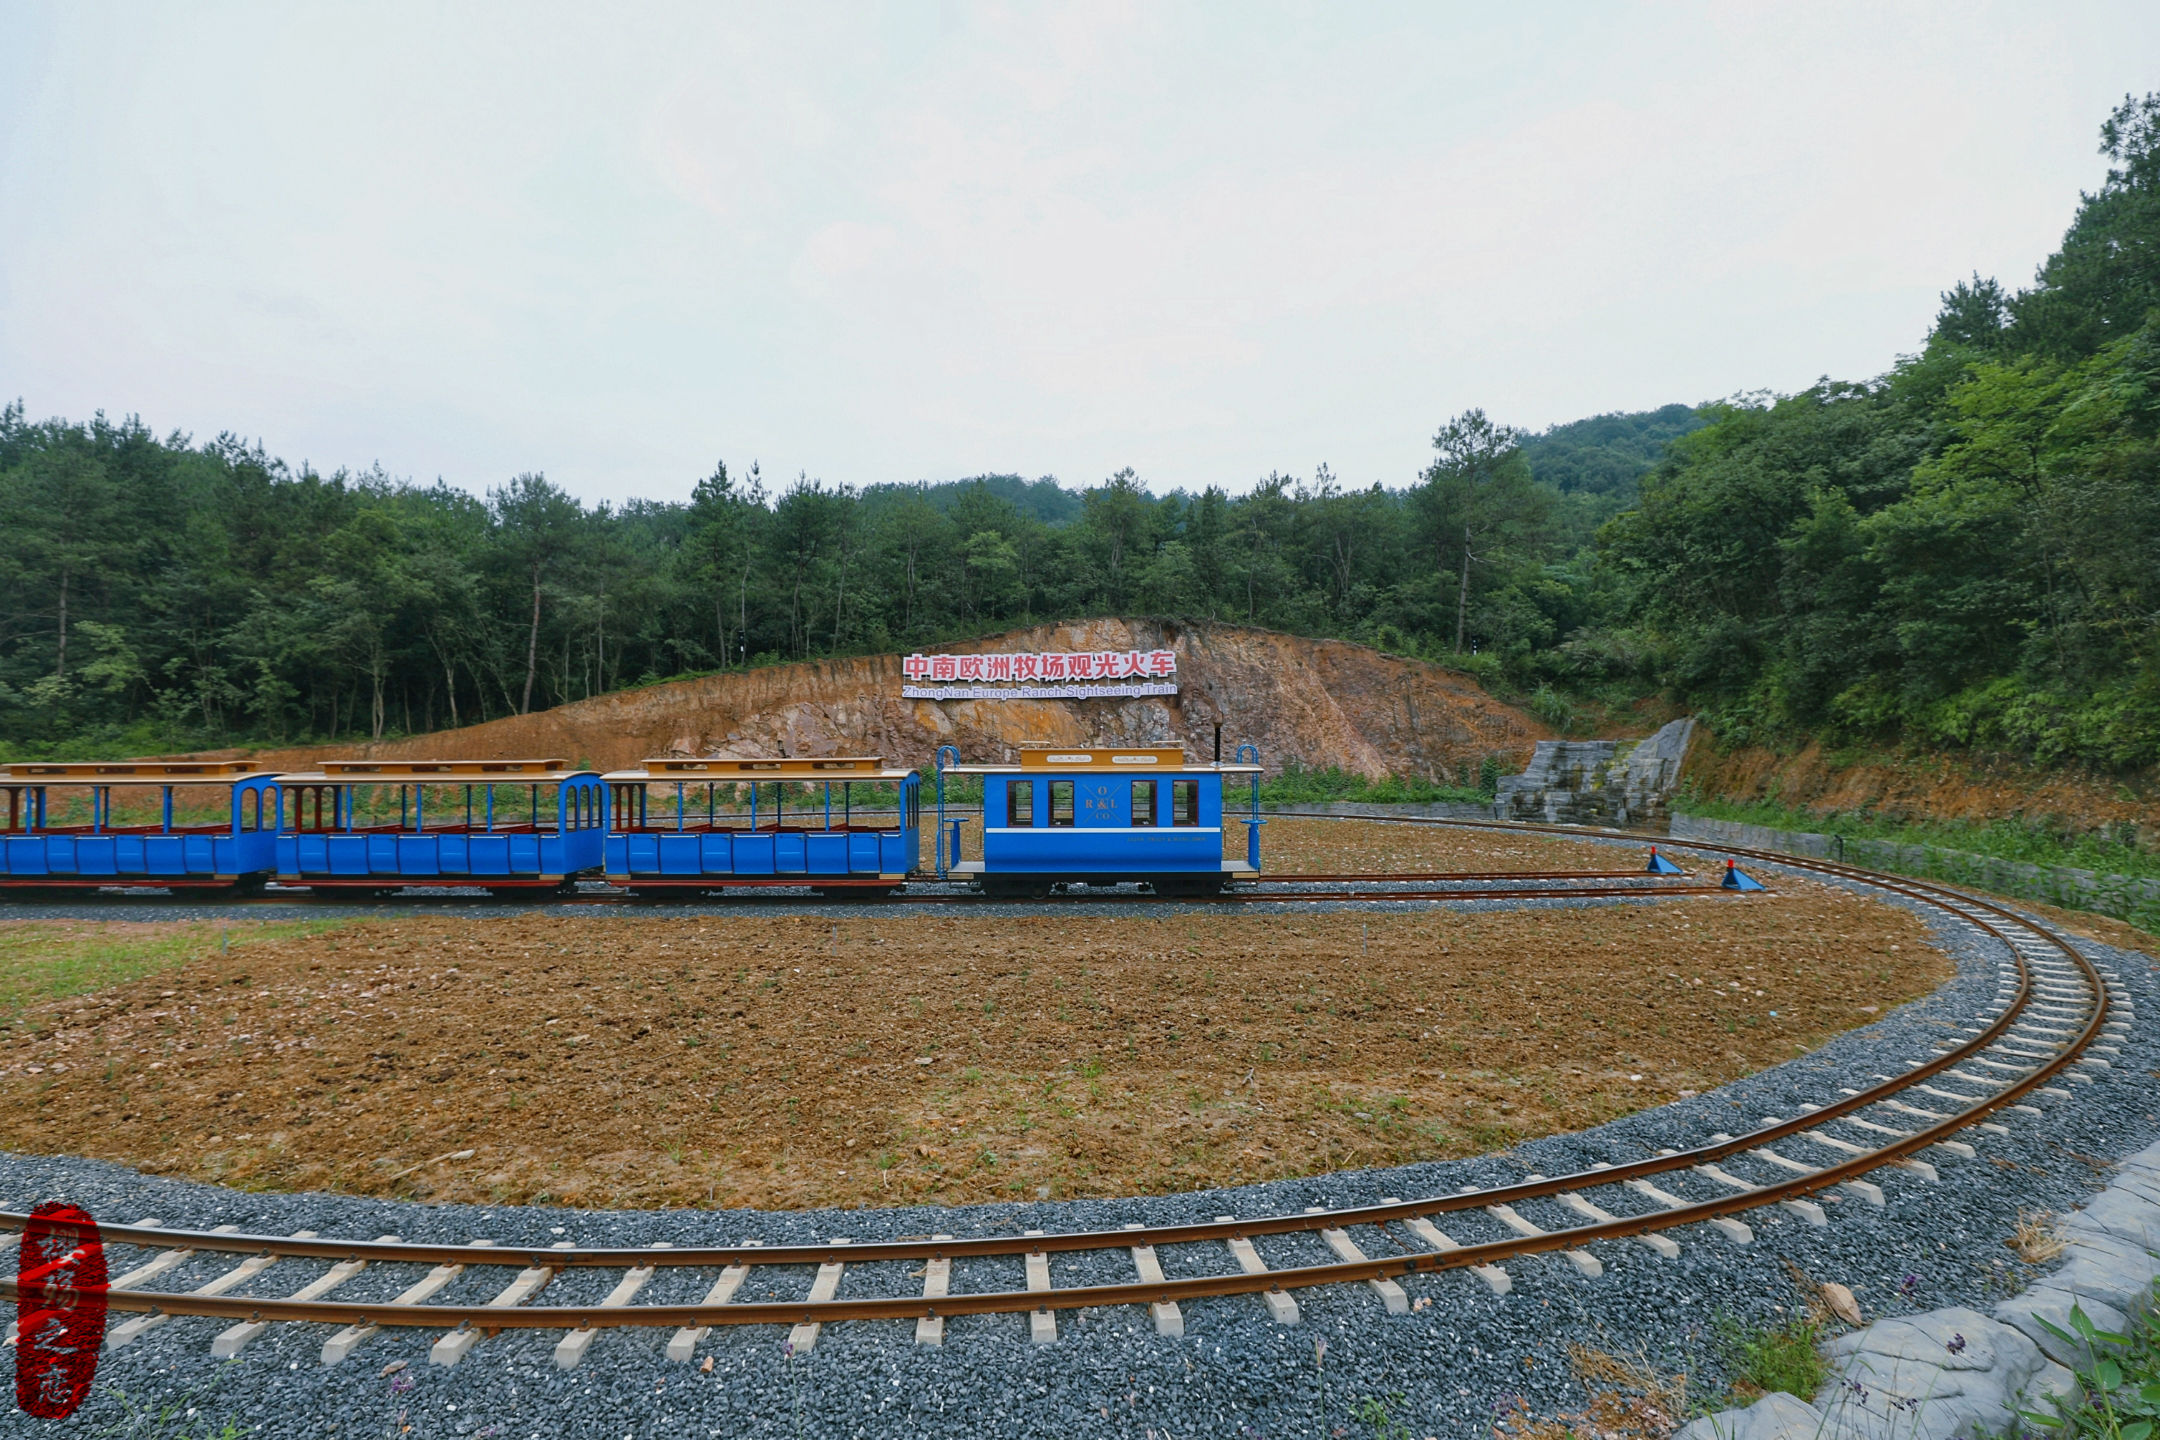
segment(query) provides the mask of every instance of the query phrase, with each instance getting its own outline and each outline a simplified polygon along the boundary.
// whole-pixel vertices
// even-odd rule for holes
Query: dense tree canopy
[[[22,747],[379,735],[523,712],[661,676],[832,654],[904,649],[1033,621],[1104,612],[1232,619],[1448,654],[1460,645],[1523,659],[1558,636],[1569,590],[1545,510],[1550,488],[1532,481],[1513,434],[1475,412],[1446,428],[1434,466],[1407,489],[1345,488],[1322,466],[1307,480],[1271,474],[1248,495],[1154,493],[1129,469],[1081,491],[1005,475],[941,485],[828,486],[803,476],[781,486],[718,465],[685,503],[583,507],[541,475],[518,475],[480,500],[447,485],[411,486],[378,474],[300,472],[228,436],[202,446],[128,422],[28,423],[19,404],[0,413],[0,503],[12,542],[0,556],[0,737]]]
[[[1728,736],[1774,738],[1807,734],[1973,747],[2118,768],[2160,763],[2160,96],[2126,100],[2102,128],[2102,151],[2113,163],[2101,192],[2085,196],[2060,251],[2041,266],[2033,288],[2014,295],[1978,275],[1950,290],[1925,348],[1871,383],[1822,382],[1800,395],[1705,406],[1708,426],[1680,439],[1643,484],[1640,503],[1605,528],[1600,560],[1621,574],[1629,630],[1653,656],[1652,672],[1686,698],[1709,707]]]
[[[2110,169],[2026,291],[1974,276],[1949,290],[1925,346],[1879,378],[1580,421],[1528,437],[1474,409],[1439,426],[1429,466],[1397,487],[1270,473],[1240,496],[1123,471],[1081,490],[1015,476],[853,488],[714,468],[685,502],[584,507],[541,475],[518,475],[480,499],[451,486],[293,468],[234,438],[156,437],[137,421],[29,422],[19,402],[0,414],[0,745],[21,752],[370,736],[498,717],[669,675],[825,655],[901,650],[1030,622],[1112,612],[1227,620],[1350,638],[1457,663],[1560,709],[1560,692],[1620,703],[1658,689],[1709,712],[1728,736],[1954,744],[2113,768],[2160,763],[2160,95],[2125,101],[2101,130]]]

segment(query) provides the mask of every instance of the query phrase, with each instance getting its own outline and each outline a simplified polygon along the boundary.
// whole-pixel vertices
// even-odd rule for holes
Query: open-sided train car
[[[0,790],[5,792],[5,829],[0,840],[0,887],[15,893],[141,886],[203,892],[259,889],[273,869],[279,778],[243,761],[128,762],[21,763],[0,767]]]
[[[571,886],[578,875],[601,866],[607,816],[605,783],[596,771],[570,768],[562,759],[482,761],[325,761],[320,771],[280,776],[284,799],[276,835],[276,874],[280,883],[346,893],[383,893],[408,885],[482,887],[502,894]]]
[[[943,872],[975,882],[986,894],[1014,897],[1047,895],[1059,884],[1108,885],[1139,881],[1165,897],[1217,894],[1229,880],[1257,878],[1260,870],[1257,754],[1245,746],[1235,763],[1190,762],[1178,747],[1024,748],[1016,765],[945,765],[940,751],[940,855]],[[980,775],[984,791],[981,859],[961,858],[959,826],[947,829],[942,812],[943,777]],[[1234,776],[1252,777],[1244,858],[1224,858],[1225,781]]]
[[[892,892],[918,864],[921,778],[913,770],[885,767],[880,757],[794,757],[790,758],[650,759],[639,769],[608,773],[611,806],[605,868],[607,879],[639,893],[681,893],[741,887],[808,886],[824,892],[869,896]]]

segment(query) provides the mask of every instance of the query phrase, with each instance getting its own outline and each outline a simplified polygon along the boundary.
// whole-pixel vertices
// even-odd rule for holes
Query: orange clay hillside
[[[1216,724],[1223,725],[1226,745],[1254,742],[1271,769],[1293,760],[1311,769],[1333,766],[1377,779],[1393,773],[1455,782],[1474,775],[1488,756],[1510,774],[1525,765],[1536,741],[1553,733],[1534,718],[1489,696],[1473,679],[1456,671],[1339,641],[1316,641],[1238,626],[1105,619],[1030,628],[949,647],[956,651],[1174,650],[1179,694],[1125,699],[994,701],[903,700],[902,656],[889,655],[788,665],[629,689],[527,715],[387,743],[265,751],[253,757],[269,768],[306,769],[329,757],[460,759],[532,754],[566,755],[583,765],[609,771],[665,755],[881,755],[895,764],[927,765],[938,746],[953,743],[970,762],[1003,761],[1023,747],[1178,742],[1195,758],[1206,758]]]

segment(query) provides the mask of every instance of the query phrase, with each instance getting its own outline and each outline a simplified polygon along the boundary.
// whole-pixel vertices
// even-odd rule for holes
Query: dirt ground
[[[1275,878],[1302,873],[1362,873],[1440,871],[1487,873],[1531,871],[1639,871],[1646,868],[1652,841],[1613,844],[1496,830],[1426,826],[1343,819],[1269,818],[1262,827],[1264,871]],[[1232,816],[1225,823],[1226,853],[1243,856],[1245,826]],[[1676,853],[1677,862],[1712,879],[1709,863]]]
[[[933,915],[883,907],[835,920],[742,911],[666,920],[632,910],[363,920],[311,935],[234,932],[229,951],[206,944],[177,968],[22,1007],[0,1031],[0,1147],[101,1156],[156,1171],[250,1187],[590,1205],[804,1206],[1157,1192],[1489,1151],[1663,1102],[1783,1060],[1938,984],[1951,968],[1908,913],[1800,880],[1771,894],[1545,912],[1256,915],[1202,908],[1172,919]],[[1428,863],[1426,833],[1331,824],[1308,840],[1312,868]]]
[[[1262,825],[1262,865],[1265,874],[1278,878],[1303,873],[1365,873],[1443,871],[1486,873],[1559,870],[1638,871],[1646,868],[1651,842],[1615,844],[1478,829],[1422,826],[1358,820],[1268,817]],[[1233,813],[1226,816],[1223,831],[1224,856],[1242,859],[1246,854],[1247,825]],[[963,821],[960,856],[967,861],[981,859],[980,821],[971,815]],[[922,865],[933,866],[934,815],[926,810],[922,833]],[[1709,872],[1708,863],[1677,854],[1684,867]]]

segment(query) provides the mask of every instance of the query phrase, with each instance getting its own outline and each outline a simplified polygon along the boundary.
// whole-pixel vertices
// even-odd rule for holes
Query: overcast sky
[[[1942,289],[1974,269],[2023,285],[2103,171],[2095,131],[2124,92],[2160,88],[2160,4],[1260,5],[1007,6],[952,0],[853,6],[0,4],[0,390],[38,417],[137,413],[156,430],[234,431],[289,459],[483,488],[538,469],[584,498],[681,498],[714,461],[855,485],[1007,471],[1085,485],[1130,465],[1153,487],[1246,486],[1272,469],[1399,485],[1415,477],[1440,422],[1473,405],[1520,426],[1879,372],[1921,342]]]

